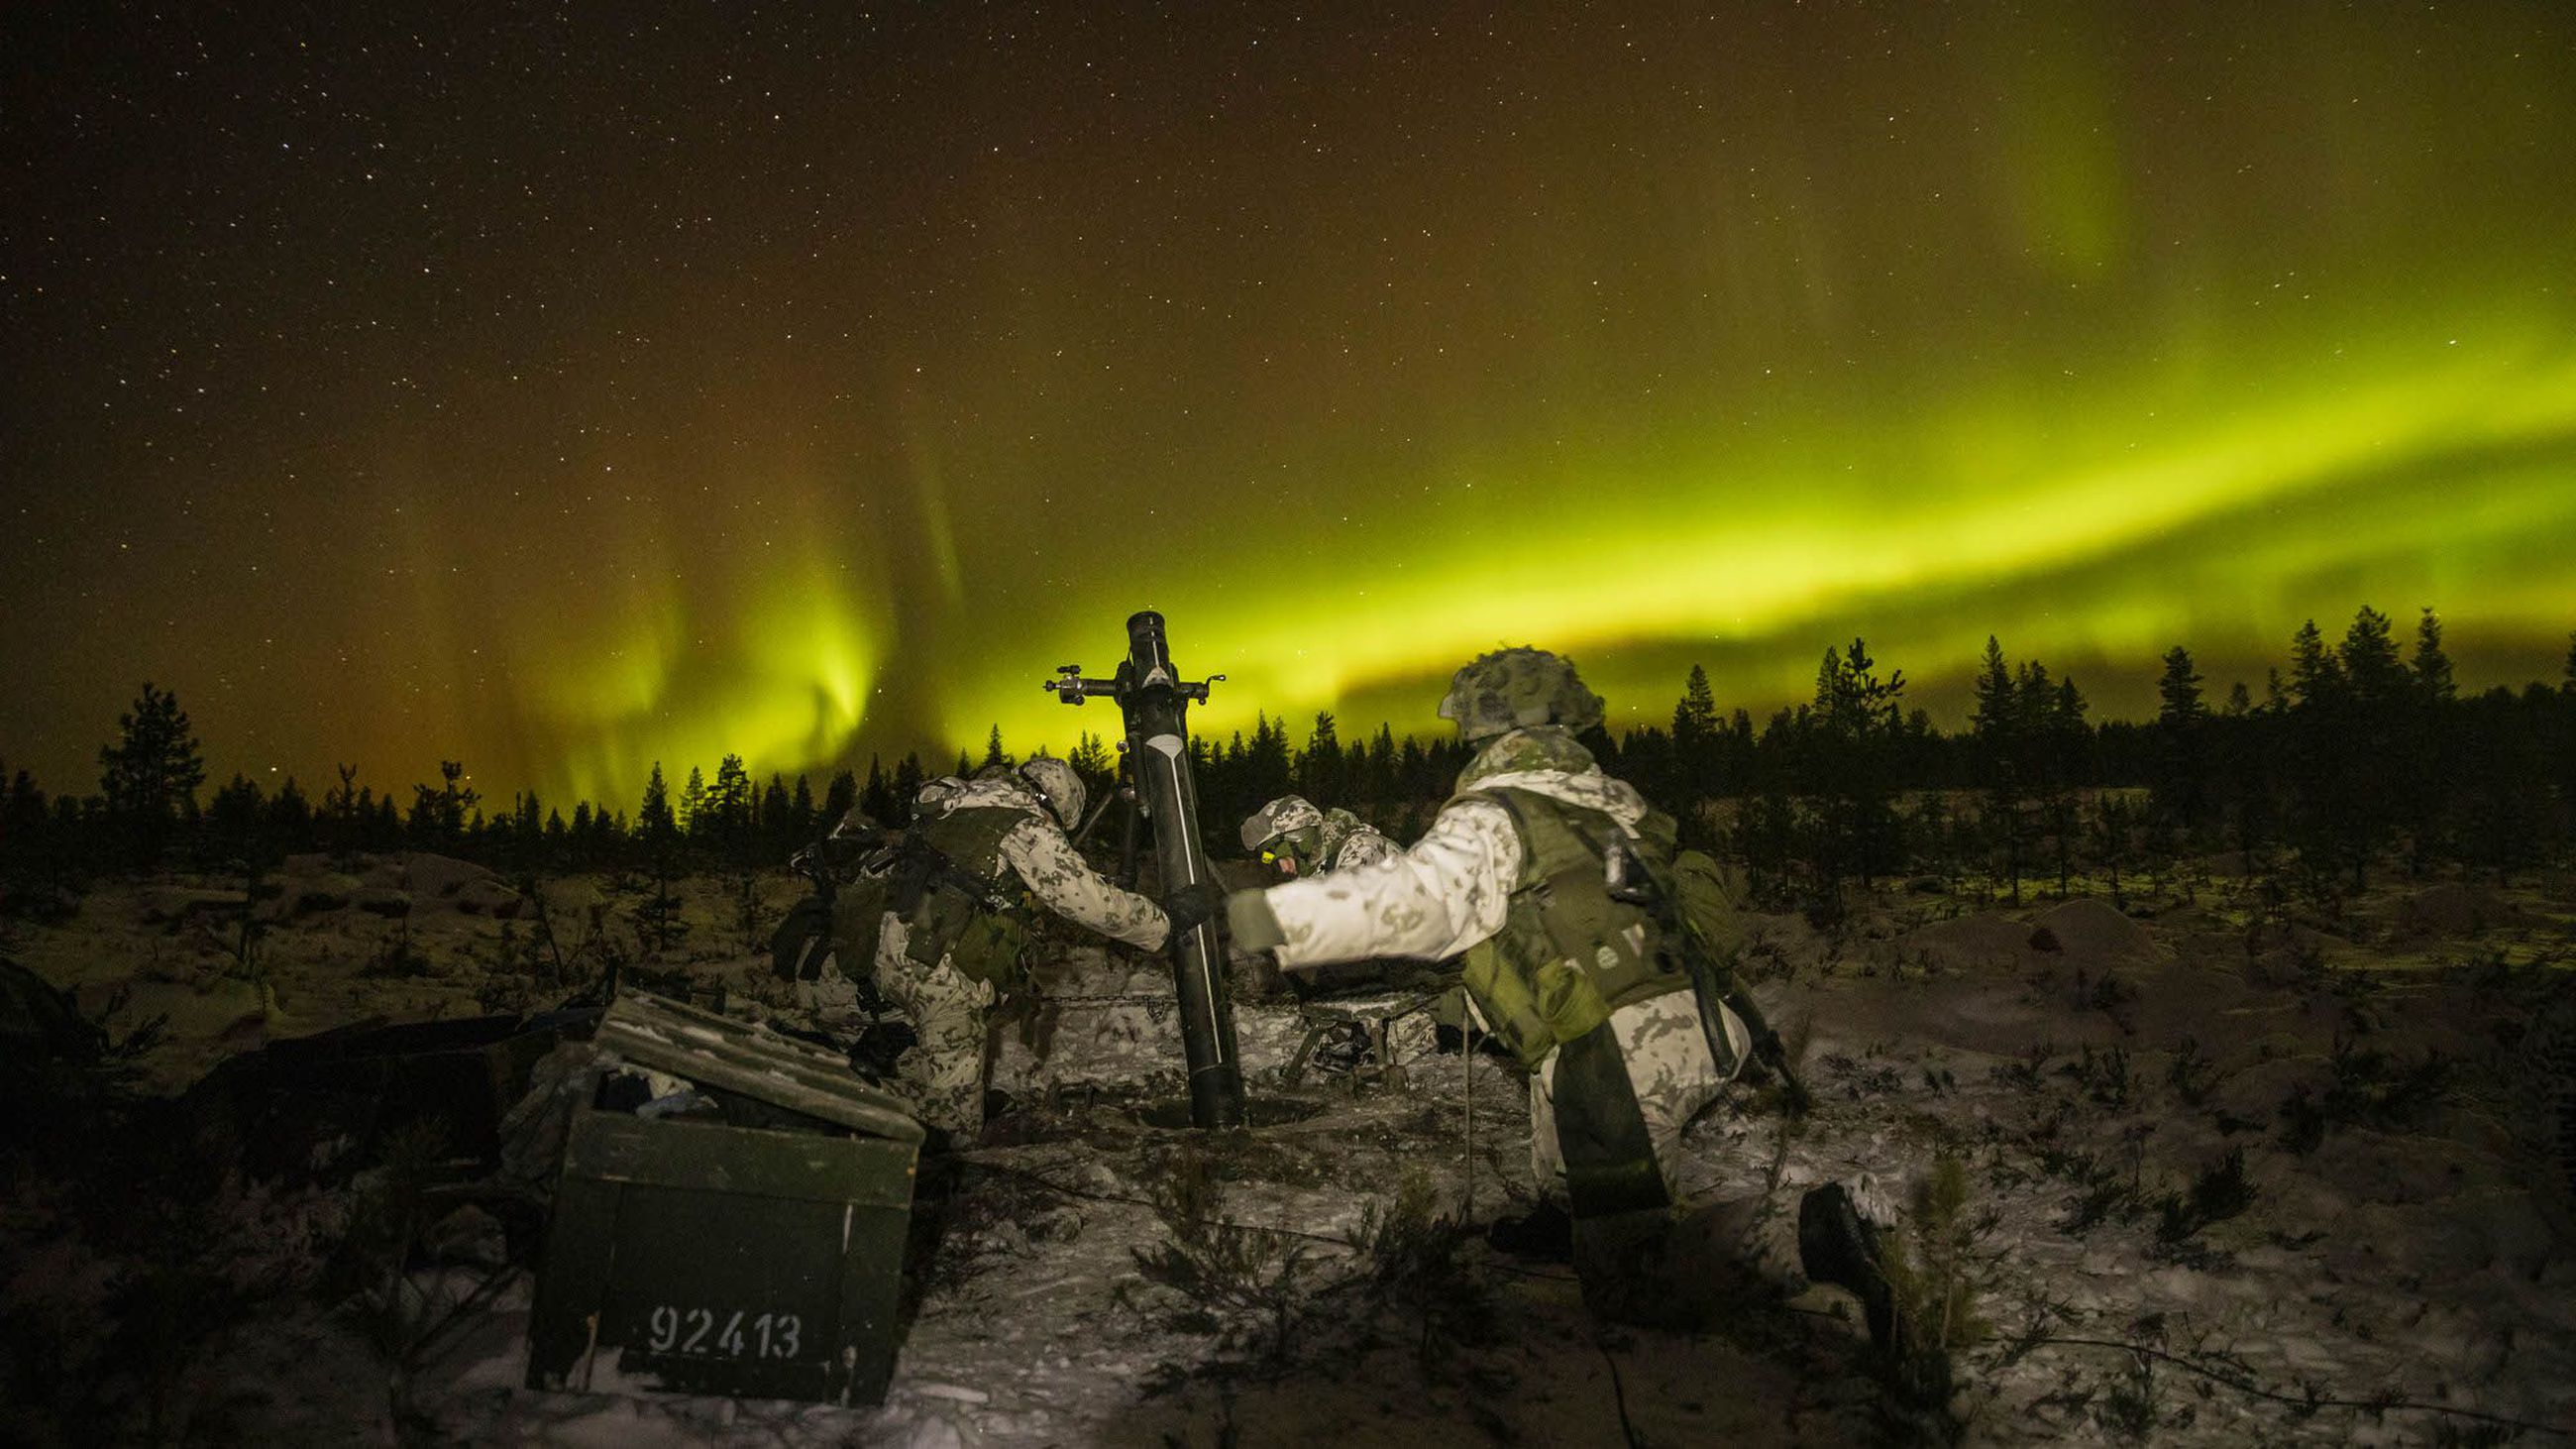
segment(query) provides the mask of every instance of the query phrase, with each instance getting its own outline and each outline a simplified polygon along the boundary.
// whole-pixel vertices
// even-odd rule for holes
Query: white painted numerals
[[[651,1310],[649,1349],[654,1352],[713,1357],[793,1359],[801,1350],[801,1321],[796,1314],[763,1312],[755,1317],[738,1310],[726,1313],[701,1307],[684,1308],[662,1305]]]

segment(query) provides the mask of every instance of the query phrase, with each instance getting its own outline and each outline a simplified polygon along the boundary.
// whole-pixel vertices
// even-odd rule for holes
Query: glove
[[[1227,928],[1235,949],[1248,954],[1274,950],[1285,942],[1284,932],[1263,891],[1248,890],[1235,893],[1226,899]]]
[[[1224,909],[1226,898],[1223,888],[1212,881],[1203,881],[1181,887],[1168,893],[1161,903],[1169,921],[1172,935],[1175,939],[1215,917]]]

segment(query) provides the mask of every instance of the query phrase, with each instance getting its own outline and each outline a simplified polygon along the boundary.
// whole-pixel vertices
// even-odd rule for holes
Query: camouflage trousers
[[[996,993],[989,984],[970,980],[947,959],[926,968],[907,955],[908,929],[903,919],[888,912],[880,923],[873,963],[875,987],[912,1029],[916,1040],[895,1062],[896,1079],[883,1085],[907,1101],[924,1123],[970,1137],[981,1129],[988,1062],[988,1024]],[[836,958],[825,963],[814,980],[797,982],[793,992],[800,1008],[815,1027],[843,1036],[855,1036],[870,1023],[855,984],[839,970]]]
[[[908,955],[906,922],[889,913],[880,932],[876,963],[877,987],[911,1025],[917,1040],[896,1062],[897,1080],[887,1086],[910,1101],[924,1123],[970,1140],[982,1128],[986,1080],[990,1067],[988,1025],[996,994],[991,984],[968,978],[945,957],[934,967],[924,967]]]
[[[1663,1205],[1585,1209],[1568,1184],[1565,1146],[1560,1142],[1557,1070],[1564,1053],[1552,1055],[1532,1078],[1533,1172],[1541,1196],[1560,1202],[1574,1199],[1573,1257],[1588,1311],[1605,1321],[1683,1331],[1705,1329],[1738,1289],[1704,1233],[1689,1230],[1704,1214],[1684,1215],[1678,1207],[1681,1138],[1689,1122],[1716,1099],[1726,1083],[1711,1053],[1695,993],[1685,989],[1618,1009],[1608,1023],[1663,1190]],[[1721,1020],[1740,1063],[1749,1052],[1750,1036],[1740,1019],[1720,1006]],[[1585,1113],[1570,1097],[1563,1106],[1569,1117]]]
[[[1715,1100],[1730,1078],[1721,1076],[1710,1051],[1695,993],[1683,989],[1618,1009],[1609,1020],[1668,1195],[1678,1200],[1677,1168],[1682,1134],[1688,1123]],[[1567,1197],[1565,1161],[1559,1145],[1554,1097],[1557,1057],[1551,1055],[1531,1078],[1532,1160],[1534,1183],[1543,1197],[1562,1203]],[[1750,1054],[1750,1034],[1734,1012],[1718,1008],[1739,1062]]]

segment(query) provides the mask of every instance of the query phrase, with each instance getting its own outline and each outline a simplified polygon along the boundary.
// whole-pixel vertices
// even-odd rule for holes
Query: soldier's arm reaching
[[[1259,894],[1276,924],[1278,962],[1285,969],[1386,956],[1436,959],[1456,954],[1501,929],[1518,876],[1521,847],[1507,812],[1490,801],[1470,799],[1451,803],[1417,845],[1373,864],[1278,886]],[[1251,949],[1272,943],[1246,940]]]
[[[1168,922],[1162,910],[1149,899],[1117,887],[1093,871],[1059,828],[1033,818],[1012,829],[1001,842],[1000,856],[1035,896],[1052,912],[1104,935],[1147,949],[1161,947],[1168,934]]]

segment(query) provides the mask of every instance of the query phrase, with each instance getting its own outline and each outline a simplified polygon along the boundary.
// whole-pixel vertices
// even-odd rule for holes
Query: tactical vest
[[[1612,881],[1614,848],[1628,870],[1670,870],[1675,829],[1670,817],[1650,807],[1632,838],[1607,816],[1534,791],[1504,787],[1471,789],[1456,798],[1491,800],[1511,814],[1521,845],[1519,879],[1501,929],[1469,949],[1463,960],[1463,980],[1492,1031],[1533,1070],[1558,1048],[1600,1026],[1619,1008],[1692,986],[1690,976],[1667,949],[1651,905],[1635,898],[1646,880]]]
[[[926,969],[946,958],[961,974],[1005,992],[1021,984],[1021,957],[1026,935],[1020,888],[1000,854],[1002,839],[1029,817],[1025,811],[1002,806],[969,806],[915,824],[911,833],[921,848],[918,861],[897,865],[895,889],[887,907],[907,923],[906,956]],[[989,883],[979,892],[969,888],[978,880]]]

